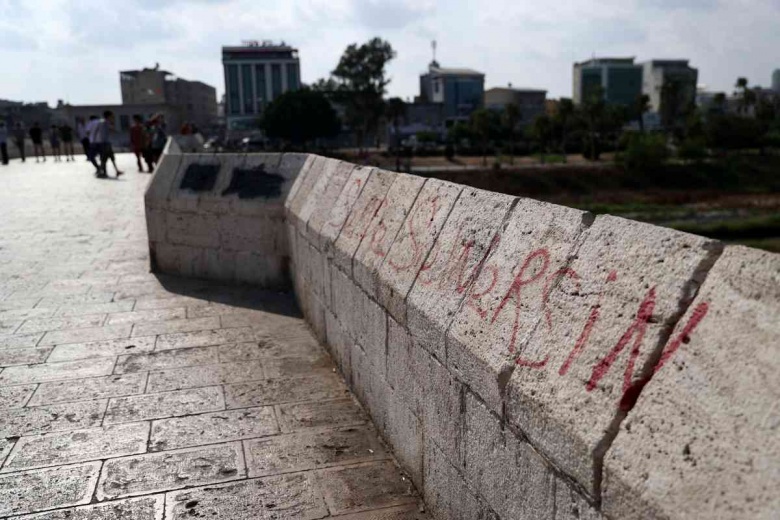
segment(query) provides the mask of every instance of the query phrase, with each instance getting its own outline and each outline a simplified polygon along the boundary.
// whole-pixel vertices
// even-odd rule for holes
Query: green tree
[[[318,138],[332,137],[338,134],[340,127],[340,123],[336,114],[330,103],[323,93],[304,88],[296,91],[288,91],[277,98],[266,108],[262,120],[262,126],[269,137],[305,147],[308,143]]]
[[[599,160],[600,154],[600,129],[603,124],[606,111],[606,104],[604,100],[603,88],[597,87],[592,90],[582,104],[581,111],[586,127],[586,133],[584,147],[584,155],[591,160]]]
[[[510,159],[510,164],[514,164],[514,155],[517,126],[522,116],[520,109],[515,103],[510,103],[504,108],[503,117],[509,139]]]
[[[394,147],[396,159],[396,171],[401,171],[401,155],[400,122],[406,115],[407,105],[401,98],[395,97],[388,100],[385,106],[385,114],[387,118],[391,123],[393,127]]]
[[[552,134],[553,123],[549,116],[543,114],[536,117],[531,127],[530,132],[532,137],[539,144],[540,161],[543,165],[545,162],[545,157]]]
[[[355,44],[349,45],[342,55],[336,68],[332,71],[332,75],[339,85],[340,98],[345,105],[345,116],[348,124],[357,134],[361,152],[365,136],[377,128],[383,112],[383,96],[390,81],[386,76],[385,66],[397,55],[389,43],[379,38],[375,38],[359,46]]]
[[[483,108],[475,111],[471,114],[470,121],[470,128],[474,136],[479,140],[483,158],[483,166],[487,166],[487,149],[490,138],[494,135],[497,125],[497,114],[493,111]]]

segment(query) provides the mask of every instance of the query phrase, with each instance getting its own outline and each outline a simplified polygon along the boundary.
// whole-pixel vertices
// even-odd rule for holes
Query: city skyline
[[[74,104],[114,103],[121,99],[116,71],[153,66],[155,62],[187,79],[203,81],[216,87],[220,96],[225,92],[220,56],[221,46],[239,44],[242,39],[286,41],[300,50],[302,82],[310,83],[327,76],[348,44],[379,36],[389,41],[399,54],[387,69],[392,81],[387,94],[407,99],[419,94],[419,75],[432,59],[431,41],[438,41],[437,60],[444,66],[470,67],[486,74],[485,88],[508,85],[546,89],[552,98],[572,96],[572,63],[595,56],[635,56],[639,62],[651,59],[687,59],[700,70],[699,81],[711,89],[731,92],[737,76],[749,77],[751,85],[770,86],[772,71],[780,65],[775,52],[780,36],[772,30],[780,19],[780,4],[775,0],[732,1],[698,0],[677,3],[670,0],[591,1],[574,0],[565,7],[547,6],[542,12],[536,3],[499,1],[477,6],[464,2],[385,0],[295,0],[284,3],[249,2],[242,0],[201,0],[197,2],[134,0],[117,5],[77,3],[67,0],[44,0],[30,7],[17,0],[0,1],[4,15],[0,23],[0,51],[10,72],[0,79],[0,98],[55,103],[58,98]]]

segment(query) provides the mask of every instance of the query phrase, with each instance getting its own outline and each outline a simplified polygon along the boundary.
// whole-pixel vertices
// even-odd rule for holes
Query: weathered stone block
[[[451,183],[434,179],[428,179],[419,194],[398,233],[379,271],[378,282],[377,301],[401,324],[406,324],[406,298],[424,262],[463,188]]]
[[[689,304],[721,247],[714,241],[615,217],[599,216],[588,231],[566,278],[548,293],[545,312],[550,320],[539,325],[519,354],[523,361],[518,364],[510,380],[507,410],[510,421],[526,434],[532,443],[558,466],[578,481],[593,498],[598,494],[597,473],[604,445],[615,433],[615,420],[632,406],[636,391],[650,372],[683,309]]]
[[[387,389],[387,399],[386,422],[383,430],[384,436],[392,448],[396,459],[418,489],[423,489],[423,463],[424,451],[422,422],[400,398],[392,389]]]
[[[395,179],[386,196],[385,201],[372,220],[366,232],[365,237],[356,251],[353,261],[353,275],[356,282],[361,287],[373,298],[377,298],[379,271],[397,235],[425,182],[424,178],[402,174],[396,174]]]
[[[356,166],[351,172],[349,177],[329,213],[319,232],[320,238],[319,249],[325,252],[328,258],[332,258],[334,245],[362,191],[375,169],[370,167]]]
[[[330,348],[330,352],[339,367],[339,369],[347,384],[351,384],[352,378],[351,357],[351,353],[354,342],[345,332],[339,321],[331,311],[325,310],[326,328],[326,335],[327,343]]]
[[[434,246],[420,271],[407,299],[407,320],[409,329],[416,342],[446,363],[444,342],[446,331],[455,315],[462,300],[479,273],[486,257],[497,244],[497,235],[508,212],[515,201],[514,197],[473,189],[464,189],[438,237]]]
[[[469,392],[466,392],[465,435],[465,478],[501,518],[552,518],[555,510],[555,477],[543,460],[530,445],[516,438],[512,432],[502,426],[498,417],[493,414]]]
[[[476,492],[468,487],[461,473],[456,469],[435,444],[425,440],[425,458],[424,495],[426,504],[430,509],[434,518],[438,520],[498,520],[499,517],[480,501]]]
[[[503,393],[516,363],[527,363],[526,359],[517,355],[523,343],[537,326],[549,327],[550,323],[546,321],[545,306],[549,291],[565,277],[572,275],[565,269],[576,252],[578,238],[592,219],[584,212],[528,199],[520,199],[509,216],[500,240],[491,253],[474,285],[467,290],[465,299],[448,333],[447,341],[447,367],[485,401],[490,409],[501,414]]]
[[[364,238],[374,217],[385,202],[386,195],[395,178],[395,174],[382,170],[377,169],[372,172],[347,218],[333,247],[333,257],[335,265],[351,276],[352,272],[352,260],[357,250]]]
[[[651,379],[623,424],[605,459],[603,509],[609,517],[632,518],[772,518],[780,509],[780,474],[775,470],[780,467],[780,446],[776,440],[780,422],[778,382],[780,378],[779,350],[780,342],[780,256],[742,247],[728,247],[708,275],[705,283],[672,334]]]

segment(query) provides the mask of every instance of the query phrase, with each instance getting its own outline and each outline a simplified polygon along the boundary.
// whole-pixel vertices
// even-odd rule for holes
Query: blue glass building
[[[420,101],[430,103],[442,103],[446,124],[451,124],[455,121],[468,119],[473,111],[483,106],[484,94],[484,74],[471,69],[459,68],[443,68],[435,61],[430,64],[428,72],[420,76]]]
[[[225,114],[228,130],[248,130],[258,127],[261,114],[266,106],[284,92],[300,89],[300,64],[297,50],[284,44],[276,45],[269,42],[246,42],[242,46],[222,48],[222,59],[225,77]]]

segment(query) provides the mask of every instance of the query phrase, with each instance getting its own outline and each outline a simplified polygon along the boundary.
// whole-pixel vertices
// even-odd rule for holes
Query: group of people
[[[7,142],[10,137],[18,150],[23,163],[26,159],[25,140],[29,136],[37,162],[46,161],[46,154],[43,143],[45,137],[48,138],[52,156],[55,162],[61,162],[63,154],[66,161],[75,161],[73,143],[75,134],[82,145],[87,159],[95,168],[97,177],[106,179],[108,162],[112,163],[117,177],[124,173],[117,167],[111,138],[114,131],[114,113],[107,109],[101,118],[95,115],[89,117],[88,122],[78,116],[75,131],[69,124],[52,125],[47,136],[36,121],[27,133],[21,123],[17,123],[11,133],[4,122],[0,120],[0,157],[3,165],[8,164],[8,155]],[[165,120],[159,113],[145,122],[140,115],[133,116],[133,123],[129,131],[131,151],[136,155],[139,172],[143,172],[142,159],[150,173],[159,160],[167,139]]]

